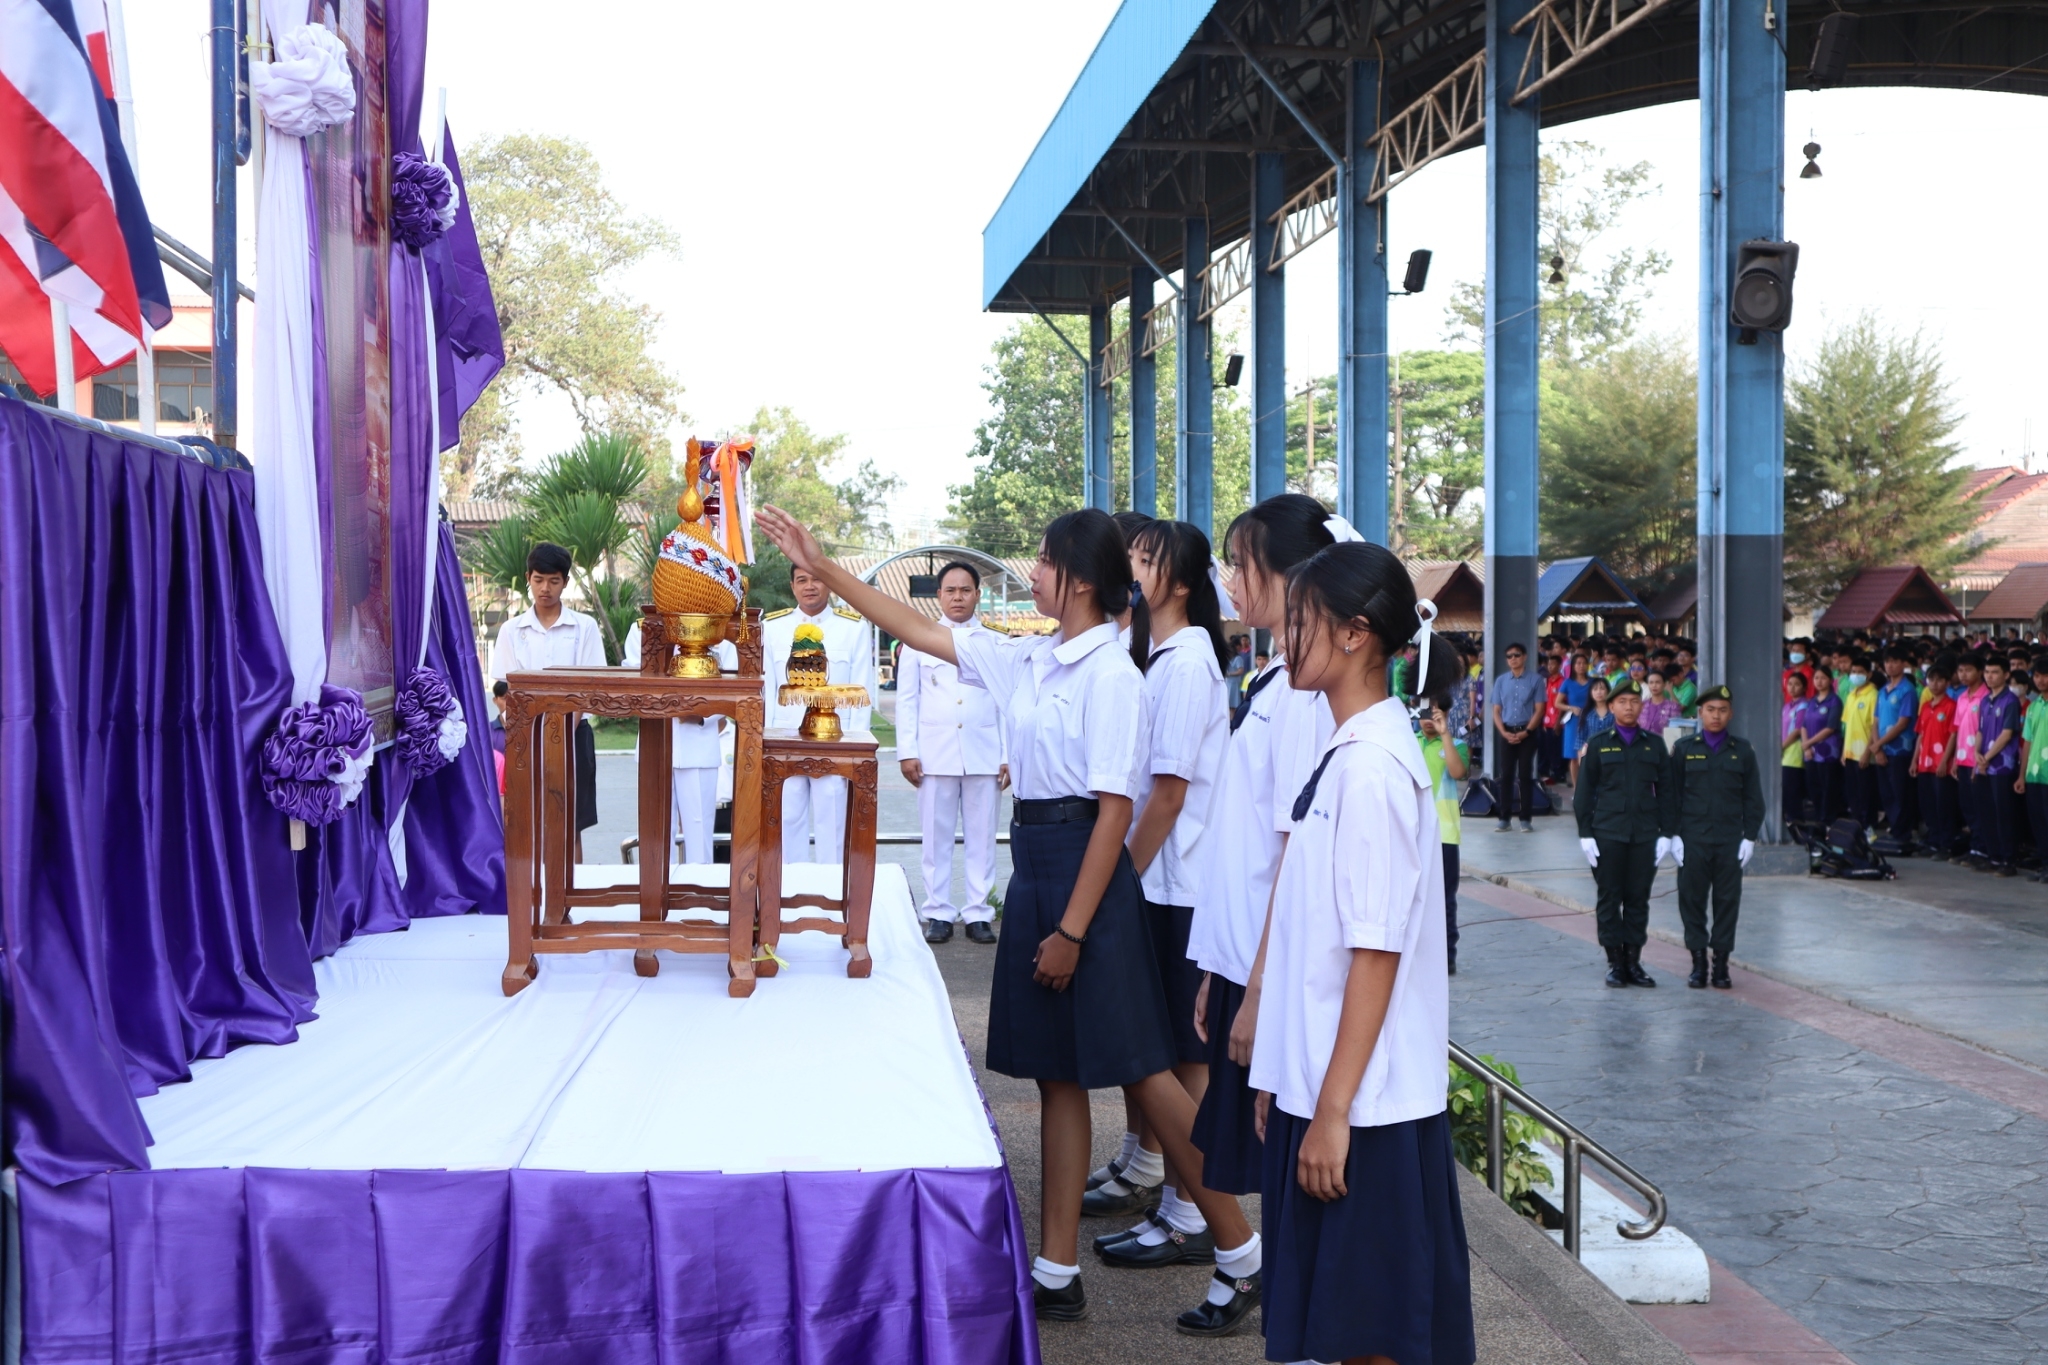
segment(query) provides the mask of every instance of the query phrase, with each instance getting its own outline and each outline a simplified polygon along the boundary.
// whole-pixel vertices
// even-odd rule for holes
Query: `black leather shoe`
[[[1108,1246],[1128,1240],[1139,1235],[1154,1224],[1160,1221],[1156,1212],[1148,1212],[1138,1225],[1095,1237],[1092,1244],[1094,1250],[1098,1255]]]
[[[1692,950],[1690,954],[1691,958],[1691,972],[1687,979],[1687,987],[1695,989],[1705,989],[1708,984],[1708,953],[1704,950]]]
[[[1727,954],[1717,953],[1713,955],[1711,977],[1711,983],[1715,988],[1732,989],[1732,982],[1729,972],[1729,958]]]
[[[1082,1215],[1089,1217],[1114,1217],[1149,1213],[1159,1206],[1162,1197],[1163,1179],[1159,1184],[1135,1187],[1124,1185],[1124,1193],[1108,1193],[1106,1184],[1085,1192],[1082,1205]]]
[[[1631,983],[1621,947],[1608,946],[1605,950],[1609,967],[1605,980],[1607,986],[1615,988],[1626,987]]]
[[[1164,1224],[1167,1240],[1157,1245],[1148,1246],[1134,1240],[1115,1243],[1098,1253],[1104,1264],[1122,1268],[1152,1268],[1176,1264],[1213,1264],[1215,1248],[1212,1233],[1206,1230],[1190,1235]]]
[[[953,935],[953,924],[949,921],[932,919],[924,922],[924,939],[928,944],[937,945],[944,944],[950,941]]]
[[[1262,1274],[1257,1272],[1243,1279],[1233,1278],[1220,1268],[1214,1272],[1214,1279],[1232,1288],[1232,1296],[1226,1304],[1218,1305],[1205,1300],[1176,1319],[1177,1330],[1184,1334],[1205,1337],[1221,1337],[1236,1333],[1260,1299]]]
[[[1648,975],[1641,965],[1642,945],[1628,945],[1624,951],[1630,986],[1643,987],[1656,987],[1656,981]]]
[[[1087,1305],[1081,1279],[1078,1275],[1062,1290],[1049,1290],[1034,1278],[1032,1284],[1035,1311],[1038,1318],[1056,1321],[1077,1321],[1086,1317]]]
[[[965,936],[969,941],[983,945],[991,945],[997,942],[997,936],[990,924],[986,922],[975,921],[966,923]]]

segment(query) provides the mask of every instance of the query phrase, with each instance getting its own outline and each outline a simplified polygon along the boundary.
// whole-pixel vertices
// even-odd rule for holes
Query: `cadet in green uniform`
[[[1669,757],[1661,736],[1639,729],[1642,701],[1637,683],[1626,678],[1615,686],[1609,703],[1617,725],[1588,741],[1574,794],[1574,805],[1581,845],[1597,880],[1597,933],[1610,965],[1606,983],[1614,987],[1656,985],[1640,964],[1641,948],[1647,937],[1648,902],[1657,864],[1670,848],[1659,793]]]
[[[1708,949],[1712,951],[1711,984],[1718,988],[1732,988],[1728,965],[1734,942],[1743,874],[1766,815],[1757,758],[1749,742],[1726,732],[1733,711],[1730,690],[1723,684],[1701,693],[1699,715],[1703,733],[1680,740],[1671,755],[1664,791],[1670,806],[1671,851],[1678,866],[1678,902],[1692,967],[1687,986],[1701,989],[1709,984]],[[1712,930],[1707,929],[1709,891],[1713,902]]]

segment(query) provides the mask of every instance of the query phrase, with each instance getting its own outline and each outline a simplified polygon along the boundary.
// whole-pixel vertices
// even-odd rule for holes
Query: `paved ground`
[[[1746,890],[1734,993],[1685,990],[1674,899],[1653,900],[1650,966],[1663,984],[1655,991],[1605,989],[1589,916],[1566,907],[1591,902],[1592,888],[1566,817],[1539,823],[1537,835],[1468,833],[1465,863],[1545,898],[1466,880],[1459,976],[1453,982],[1453,1036],[1516,1062],[1530,1088],[1666,1189],[1674,1220],[1717,1260],[1717,1309],[1726,1270],[1858,1364],[2048,1361],[2048,1081],[2028,1063],[2048,1062],[2048,889],[1909,859],[1895,883],[1851,886],[1798,877],[1756,878]],[[1749,1346],[1737,1327],[1711,1332],[1708,1310],[1659,1309],[1644,1314],[1703,1360]]]

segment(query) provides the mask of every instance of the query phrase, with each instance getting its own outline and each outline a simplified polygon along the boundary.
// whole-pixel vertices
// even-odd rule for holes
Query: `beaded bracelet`
[[[1055,932],[1061,937],[1077,945],[1085,943],[1086,935],[1076,936],[1065,930],[1062,924],[1055,923]]]

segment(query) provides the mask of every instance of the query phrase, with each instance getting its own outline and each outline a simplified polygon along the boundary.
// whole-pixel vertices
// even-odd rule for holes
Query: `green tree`
[[[1828,602],[1865,566],[1916,563],[1940,580],[1948,569],[1989,545],[1968,536],[1976,511],[1959,496],[1968,471],[1951,466],[1959,450],[1951,439],[1959,423],[1937,347],[1923,338],[1889,333],[1867,314],[1825,336],[1812,358],[1788,382],[1786,417],[1785,576],[1787,597],[1810,606]]]
[[[823,435],[812,430],[790,407],[758,409],[753,422],[756,451],[750,475],[755,505],[775,504],[812,529],[826,547],[834,552],[872,548],[888,541],[890,533],[885,504],[903,486],[900,478],[880,472],[871,461],[864,462],[843,479],[832,478],[849,438],[843,434]],[[756,538],[757,552],[766,544],[765,538]]]
[[[991,410],[976,428],[970,481],[950,487],[948,523],[964,544],[998,556],[1026,556],[1035,550],[1041,529],[1053,517],[1084,503],[1083,426],[1085,376],[1080,363],[1046,321],[1034,315],[1021,320],[994,341],[982,384]]]
[[[1628,205],[1659,192],[1648,161],[1620,167],[1602,164],[1598,147],[1582,140],[1548,144],[1541,155],[1539,175],[1539,276],[1544,282],[1541,306],[1541,344],[1544,360],[1555,367],[1587,364],[1628,341],[1641,323],[1651,280],[1669,271],[1672,258],[1660,249],[1631,247],[1602,255],[1595,248],[1616,226]],[[1484,285],[1468,281],[1457,284],[1448,309],[1451,340],[1481,347],[1484,339]]]
[[[1477,553],[1482,543],[1482,523],[1476,494],[1484,483],[1484,359],[1478,351],[1409,351],[1399,356],[1394,391],[1399,420],[1398,460],[1389,477],[1397,483],[1392,505],[1396,523],[1396,550],[1433,559],[1462,559]]]
[[[1541,546],[1547,558],[1597,555],[1644,593],[1662,592],[1696,556],[1696,372],[1689,352],[1673,339],[1648,339],[1610,350],[1596,365],[1550,370],[1542,397]]]
[[[650,478],[651,466],[637,436],[609,433],[586,437],[575,446],[551,458],[535,476],[527,501],[527,521],[534,539],[553,541],[568,550],[574,564],[573,578],[593,607],[604,635],[608,659],[617,664],[622,657],[622,641],[637,615],[646,580],[620,576],[618,556],[632,544],[635,533],[626,509],[636,505]]]
[[[540,135],[516,134],[484,139],[465,159],[467,191],[505,342],[506,368],[464,420],[461,444],[444,461],[443,481],[453,494],[503,492],[517,480],[520,445],[509,407],[519,397],[551,390],[565,395],[585,433],[611,432],[635,437],[657,462],[666,457],[666,430],[680,419],[681,385],[651,354],[660,315],[619,291],[618,274],[653,255],[673,252],[676,238],[659,223],[631,215],[606,186],[596,157],[583,142]]]

